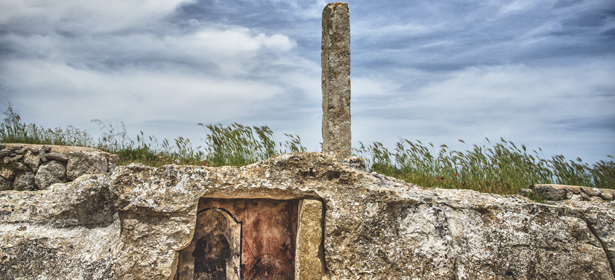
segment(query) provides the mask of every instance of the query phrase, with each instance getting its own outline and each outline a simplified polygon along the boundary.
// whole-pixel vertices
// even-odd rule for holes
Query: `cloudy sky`
[[[321,15],[326,2],[301,0],[192,0],[119,0],[97,1],[67,0],[2,0],[0,5],[0,105],[6,109],[8,99],[25,122],[51,127],[72,125],[86,130],[96,137],[100,129],[89,120],[99,119],[107,123],[125,123],[131,137],[140,131],[161,138],[189,137],[198,146],[206,132],[196,123],[217,124],[269,125],[280,141],[285,140],[284,133],[298,134],[309,150],[319,150],[321,117],[320,61]],[[369,1],[349,1],[351,28],[352,129],[353,145],[380,141],[392,149],[399,137],[466,149],[457,139],[483,146],[485,137],[496,140],[501,137],[532,149],[541,147],[547,157],[558,154],[592,163],[615,153],[615,1],[605,0]]]

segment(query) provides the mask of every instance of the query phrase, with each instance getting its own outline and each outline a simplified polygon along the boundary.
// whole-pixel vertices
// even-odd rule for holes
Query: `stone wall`
[[[563,201],[567,200],[574,201],[614,201],[615,190],[611,189],[602,189],[579,186],[552,184],[536,184],[529,186],[529,189],[521,189],[519,193],[524,196],[541,198],[550,201]]]
[[[119,157],[115,155],[92,148],[50,145],[16,144],[0,144],[0,191],[11,190],[22,191],[43,190],[47,189],[53,184],[70,182],[82,175],[89,174],[104,174],[112,172]]]
[[[608,194],[584,197],[580,192],[613,193],[608,190],[570,188],[570,195],[539,203],[519,195],[501,195],[481,193],[475,191],[425,188],[365,170],[360,159],[340,159],[324,153],[300,153],[280,155],[245,167],[164,166],[157,168],[136,164],[118,167],[111,173],[82,176],[71,182],[55,184],[53,188],[35,191],[0,191],[0,279],[171,279],[179,275],[180,254],[194,239],[200,200],[298,200],[294,279],[614,279],[615,255],[615,203]],[[543,188],[535,185],[532,191]],[[551,185],[547,189],[560,187]]]

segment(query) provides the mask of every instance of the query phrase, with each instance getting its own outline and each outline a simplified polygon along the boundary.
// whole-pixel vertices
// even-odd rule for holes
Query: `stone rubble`
[[[19,191],[32,191],[36,189],[34,189],[35,183],[35,176],[33,172],[26,172],[18,175],[17,176],[13,184],[13,189]]]
[[[0,191],[6,190],[29,191],[48,189],[52,184],[70,182],[82,175],[89,174],[105,174],[112,171],[115,167],[115,163],[119,160],[118,156],[92,148],[46,145],[20,144],[0,144]]]
[[[529,189],[521,189],[519,194],[529,197],[533,195],[549,201],[561,201],[565,200],[578,201],[591,201],[595,200],[612,201],[614,198],[615,190],[611,189],[602,189],[579,186],[552,184],[535,184],[529,186]]]

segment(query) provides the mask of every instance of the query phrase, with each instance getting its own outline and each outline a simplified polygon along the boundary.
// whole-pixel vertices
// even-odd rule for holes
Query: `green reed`
[[[246,126],[236,123],[225,127],[219,124],[215,125],[204,125],[200,122],[198,125],[202,126],[208,130],[206,138],[206,145],[205,150],[207,160],[213,166],[222,166],[226,165],[241,166],[253,163],[257,161],[267,159],[275,155],[290,152],[305,152],[307,149],[301,145],[300,136],[285,134],[289,139],[283,143],[276,143],[274,135],[271,129],[266,126]]]
[[[44,144],[64,145],[73,146],[91,146],[93,142],[92,138],[83,130],[70,126],[64,129],[57,127],[54,129],[46,129],[40,126],[33,124],[28,124],[22,123],[19,115],[14,111],[9,101],[7,110],[4,113],[6,117],[0,125],[0,136],[1,142],[6,143]]]
[[[354,155],[366,157],[367,166],[374,171],[426,187],[470,189],[485,192],[504,194],[518,193],[519,188],[526,188],[529,184],[550,183],[578,185],[603,188],[615,188],[615,162],[609,162],[601,161],[591,166],[580,159],[567,161],[564,156],[558,155],[548,160],[541,156],[542,150],[529,152],[525,145],[518,146],[514,143],[501,138],[499,142],[493,144],[486,138],[488,145],[479,146],[475,145],[465,151],[452,150],[446,145],[442,145],[437,148],[431,143],[425,145],[418,140],[414,142],[402,138],[397,144],[394,150],[390,151],[379,142],[366,146],[362,142],[360,147],[354,150]],[[463,140],[459,141],[465,144]]]
[[[605,188],[615,188],[615,161],[601,161],[590,166],[579,158],[575,160],[567,160],[560,155],[547,159],[541,156],[542,150],[528,152],[527,148],[501,138],[499,142],[493,144],[486,138],[488,145],[475,145],[464,151],[451,150],[447,145],[434,146],[431,142],[425,145],[420,141],[413,142],[402,138],[391,152],[378,141],[366,146],[362,143],[352,151],[355,156],[365,157],[368,170],[399,178],[411,183],[427,187],[472,189],[477,191],[504,194],[517,193],[519,188],[526,188],[529,184],[553,183]],[[227,126],[199,124],[206,134],[204,146],[194,147],[188,138],[179,137],[174,140],[174,146],[165,138],[160,144],[155,136],[146,136],[141,130],[134,140],[130,138],[123,123],[118,125],[106,124],[99,120],[91,120],[100,127],[101,134],[96,142],[87,132],[73,127],[48,129],[32,124],[24,124],[9,102],[4,121],[0,126],[0,143],[13,143],[45,144],[93,147],[117,154],[120,158],[118,166],[136,162],[155,167],[170,164],[221,166],[241,166],[267,159],[274,155],[290,152],[294,153],[306,151],[299,136],[286,134],[285,142],[277,142],[272,130],[266,126],[246,126],[236,123]]]
[[[235,123],[229,126],[197,124],[206,128],[206,142],[204,146],[199,146],[195,148],[188,138],[179,137],[174,139],[175,145],[170,144],[169,140],[164,139],[160,144],[155,136],[147,136],[141,131],[136,137],[136,141],[129,137],[124,124],[107,124],[97,119],[91,121],[99,125],[101,135],[96,142],[85,130],[80,130],[70,126],[65,129],[46,129],[35,124],[23,124],[19,115],[15,113],[9,101],[8,109],[4,113],[6,117],[0,127],[0,143],[12,143],[43,144],[92,147],[117,154],[120,159],[117,165],[123,165],[136,162],[152,166],[161,166],[167,164],[222,166],[227,165],[240,166],[249,164],[266,159],[274,155],[289,152],[303,152],[307,149],[301,145],[300,136],[285,134],[288,139],[284,142],[276,142],[272,130],[266,126],[256,126],[250,127]]]

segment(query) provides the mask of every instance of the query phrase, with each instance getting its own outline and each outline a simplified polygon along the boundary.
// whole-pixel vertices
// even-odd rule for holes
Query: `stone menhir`
[[[350,103],[350,35],[349,12],[347,3],[329,3],[324,9],[322,16],[322,51],[321,55],[322,73],[322,91],[323,97],[322,106],[323,110],[322,129],[322,136],[323,140],[322,149],[323,153],[332,153],[341,158],[349,157],[351,153],[351,126]]]

